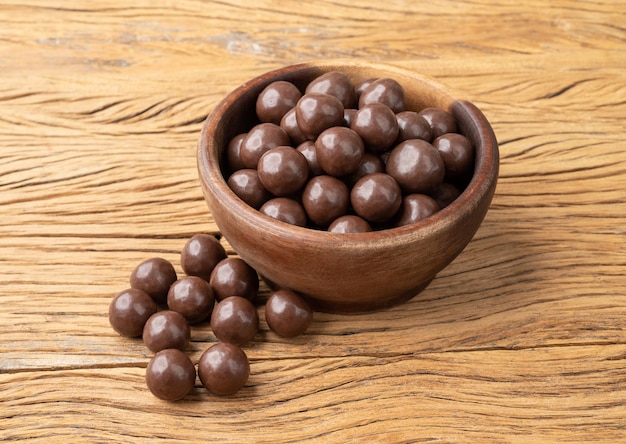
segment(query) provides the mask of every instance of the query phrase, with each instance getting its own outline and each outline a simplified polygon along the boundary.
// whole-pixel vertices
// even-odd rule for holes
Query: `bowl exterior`
[[[465,248],[478,229],[489,207],[496,186],[498,171],[498,150],[495,136],[485,116],[469,101],[458,98],[442,85],[410,71],[385,65],[371,65],[352,61],[295,65],[262,75],[239,87],[219,104],[205,122],[198,147],[198,166],[204,195],[216,223],[235,251],[264,277],[271,287],[293,289],[307,298],[316,309],[335,312],[364,312],[395,305],[416,295]],[[477,152],[474,178],[456,201],[429,218],[413,225],[368,233],[342,235],[288,225],[265,216],[245,204],[229,188],[221,171],[225,147],[232,137],[246,130],[254,120],[254,103],[259,92],[274,80],[290,80],[302,89],[310,80],[328,71],[343,71],[355,84],[370,78],[391,77],[400,82],[407,92],[407,109],[420,109],[431,106],[448,110],[455,116],[463,133],[473,141]]]

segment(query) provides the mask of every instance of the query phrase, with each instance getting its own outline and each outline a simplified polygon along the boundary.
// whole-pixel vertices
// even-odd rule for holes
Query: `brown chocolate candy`
[[[457,126],[454,117],[446,111],[438,108],[434,108],[426,108],[420,111],[418,115],[425,119],[428,123],[431,129],[431,136],[433,140],[444,134],[457,132]]]
[[[198,375],[204,387],[209,391],[215,394],[224,396],[231,395],[235,393],[245,386],[250,374],[250,366],[247,356],[243,350],[236,345],[224,342],[220,342],[212,346],[203,353],[198,362]]]
[[[296,111],[295,106],[285,114],[281,120],[280,126],[288,135],[290,139],[293,146],[296,146],[306,141],[307,139],[298,125],[296,115]]]
[[[395,113],[404,112],[406,107],[404,89],[396,80],[388,78],[382,78],[373,81],[365,88],[362,91],[359,97],[359,108],[361,108],[368,104],[375,103],[382,103],[388,106]]]
[[[428,193],[443,182],[445,171],[444,163],[438,150],[429,143],[423,140],[417,139],[409,139],[396,146],[391,152],[387,160],[386,167],[386,172],[395,179],[406,194],[419,193]]]
[[[131,288],[139,289],[147,293],[159,304],[163,304],[166,302],[167,294],[172,283],[177,280],[177,275],[173,266],[170,262],[162,258],[156,257],[141,262],[132,272],[130,276],[130,284]]]
[[[360,108],[353,117],[350,127],[353,130],[361,137],[367,150],[378,153],[388,150],[396,140],[398,135],[398,122],[394,113],[389,107],[381,103],[371,103]]]
[[[257,116],[261,122],[266,122],[273,123],[278,125],[285,114],[294,107],[302,95],[298,88],[292,83],[285,81],[275,81],[269,85],[258,95],[256,103],[256,112]]]
[[[443,182],[431,192],[429,194],[437,203],[440,208],[443,209],[451,203],[460,195],[460,191],[455,185],[445,182]]]
[[[179,313],[185,317],[190,324],[194,324],[199,323],[205,320],[210,316],[214,306],[215,298],[213,290],[207,281],[197,276],[187,276],[179,279],[170,287],[167,300],[169,309]]]
[[[354,108],[356,105],[356,91],[349,78],[343,73],[335,71],[323,74],[312,81],[308,84],[305,93],[321,93],[331,95],[337,97],[342,103],[345,108]]]
[[[167,349],[178,349],[183,351],[189,346],[191,331],[188,322],[181,314],[172,310],[163,310],[152,315],[147,321],[144,327],[142,336],[145,345],[154,353]]]
[[[352,206],[357,214],[369,222],[376,224],[386,222],[393,218],[400,206],[402,201],[402,195],[400,187],[394,178],[387,174],[383,173],[375,173],[363,177],[355,184],[351,191],[350,198]]]
[[[271,123],[261,123],[253,127],[242,141],[240,149],[240,155],[241,161],[246,168],[256,169],[259,160],[264,153],[274,147],[288,145],[290,144],[290,139],[286,132],[278,125]]]
[[[237,257],[229,257],[217,264],[212,273],[209,282],[217,300],[221,301],[230,296],[240,296],[252,301],[257,295],[259,287],[259,277],[255,270],[243,260]]]
[[[469,139],[462,135],[457,133],[447,133],[440,136],[433,141],[433,145],[440,153],[445,166],[445,178],[450,181],[464,179],[471,175],[474,165],[474,149],[472,144]]]
[[[109,306],[109,320],[111,325],[116,332],[123,336],[130,337],[136,337],[141,336],[144,326],[147,321],[157,310],[157,305],[151,296],[142,290],[131,288],[118,293],[111,302]]]
[[[309,174],[308,162],[302,153],[289,146],[279,146],[266,151],[261,157],[257,165],[258,176],[264,188],[274,195],[280,197],[291,195],[301,189],[307,181]]]
[[[367,221],[360,217],[355,215],[345,215],[338,218],[329,225],[328,231],[334,233],[359,233],[368,232],[372,231],[372,227]]]
[[[396,119],[399,127],[398,137],[396,143],[411,139],[421,139],[430,142],[432,139],[431,129],[429,123],[415,111],[404,111],[396,115]]]
[[[313,140],[326,129],[342,124],[344,117],[344,108],[342,103],[337,97],[326,94],[316,93],[309,93],[302,96],[295,107],[297,123],[302,132],[309,140]]]
[[[249,341],[255,336],[259,329],[259,317],[256,308],[248,299],[238,296],[231,296],[224,299],[216,305],[213,311],[210,322],[213,333],[220,341],[231,343],[237,345],[242,345]]]
[[[300,203],[290,198],[282,197],[278,197],[267,201],[259,210],[262,213],[268,216],[286,223],[302,227],[306,225],[307,220],[305,211]]]
[[[319,165],[316,154],[315,147],[315,143],[312,141],[305,141],[299,145],[296,149],[304,155],[307,160],[309,168],[309,175],[310,177],[324,174],[324,172]]]
[[[258,209],[268,200],[272,197],[271,193],[265,189],[259,178],[258,173],[256,169],[248,169],[244,168],[234,172],[229,178],[227,182],[232,191],[241,199],[253,208]]]
[[[265,318],[270,328],[277,334],[284,337],[294,337],[303,333],[307,330],[312,321],[313,315],[313,311],[309,304],[301,297],[294,292],[289,290],[278,290],[271,295],[268,299],[265,306]]]
[[[354,131],[348,128],[336,126],[328,129],[321,133],[315,142],[316,154],[317,159],[320,166],[326,173],[332,176],[339,177],[345,176],[353,173],[358,167],[364,152],[364,147],[363,142],[359,135]]]
[[[429,196],[422,194],[411,194],[404,197],[395,222],[395,226],[402,226],[414,223],[426,218],[440,210],[439,207],[435,200]]]
[[[179,400],[185,397],[194,388],[196,377],[196,371],[194,366],[189,357],[181,351],[177,349],[167,349],[157,352],[149,363],[146,370],[146,383],[153,395],[160,399],[171,401]]]
[[[202,278],[208,280],[213,269],[219,262],[228,256],[224,248],[216,237],[212,235],[202,233],[192,236],[186,243],[181,252],[181,265],[185,273],[190,276],[197,276]]]
[[[349,191],[345,183],[334,177],[326,175],[321,175],[313,178],[308,182],[302,194],[302,204],[309,219],[316,225],[323,227],[328,226],[332,221],[341,216],[346,214],[349,203]]]

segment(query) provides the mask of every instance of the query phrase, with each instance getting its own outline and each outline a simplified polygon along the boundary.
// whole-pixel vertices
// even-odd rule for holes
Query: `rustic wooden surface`
[[[28,1],[0,1],[0,424],[0,440],[36,442],[144,442],[153,440],[235,442],[626,442],[626,6],[625,2],[527,1],[418,2],[345,0],[300,2],[173,1]],[[120,338],[109,327],[106,311],[113,295],[126,287],[130,271],[141,260],[158,255],[173,261],[179,273],[179,250],[194,233],[217,231],[200,192],[195,165],[195,149],[203,119],[223,96],[245,80],[270,69],[305,60],[342,57],[390,62],[430,75],[473,98],[492,122],[501,146],[501,176],[490,212],[470,246],[417,298],[399,307],[359,317],[319,314],[306,336],[291,340],[279,339],[262,320],[262,332],[246,348],[253,372],[245,389],[229,399],[209,395],[199,384],[183,402],[169,403],[155,399],[145,387],[144,373],[151,354],[141,342]],[[194,362],[215,339],[208,326],[194,328],[191,355]]]

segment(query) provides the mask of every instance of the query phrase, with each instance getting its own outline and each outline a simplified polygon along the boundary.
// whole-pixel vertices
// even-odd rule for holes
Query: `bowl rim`
[[[418,238],[428,237],[456,223],[473,210],[490,190],[492,182],[497,181],[499,164],[498,144],[490,124],[484,115],[472,102],[442,83],[410,69],[390,64],[337,59],[325,61],[312,61],[290,65],[266,72],[247,81],[234,89],[218,103],[205,120],[197,147],[197,167],[203,190],[208,187],[216,200],[227,203],[233,213],[247,224],[279,236],[296,239],[304,244],[314,246],[321,242],[334,244],[338,247],[350,249],[371,248],[372,243],[389,246],[401,242],[411,242]],[[476,157],[474,174],[466,187],[453,202],[429,217],[408,225],[363,233],[333,233],[312,228],[292,225],[267,216],[245,203],[230,189],[222,172],[220,158],[213,135],[228,109],[250,90],[270,83],[278,76],[293,75],[298,72],[318,68],[329,70],[342,67],[353,68],[362,67],[404,77],[411,77],[425,84],[430,88],[448,96],[452,106],[459,104],[456,111],[466,116],[476,127],[476,139],[481,141],[481,150]]]

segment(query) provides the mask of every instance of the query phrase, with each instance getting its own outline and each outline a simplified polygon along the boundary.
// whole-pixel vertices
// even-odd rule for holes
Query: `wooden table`
[[[353,0],[294,2],[265,1],[242,7],[238,1],[50,1],[0,2],[0,283],[0,440],[36,442],[152,442],[161,438],[171,441],[236,442],[626,442],[626,5],[623,1],[587,2],[566,1],[380,2]],[[128,286],[129,273],[140,261],[157,255],[172,261],[181,274],[179,251],[193,233],[217,232],[197,181],[195,150],[203,120],[222,97],[245,80],[275,67],[320,58],[356,58],[397,64],[434,77],[472,98],[493,124],[501,148],[501,175],[491,209],[475,238],[464,251],[423,293],[404,305],[368,315],[346,316],[318,313],[307,335],[285,340],[270,332],[261,314],[261,333],[244,348],[251,361],[251,378],[235,397],[211,396],[198,382],[191,395],[176,404],[155,399],[145,386],[144,373],[151,354],[141,341],[122,338],[111,330],[106,313],[112,297]],[[190,355],[194,363],[215,338],[206,324],[193,329]]]

